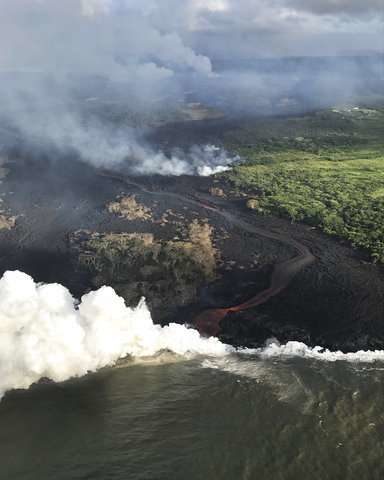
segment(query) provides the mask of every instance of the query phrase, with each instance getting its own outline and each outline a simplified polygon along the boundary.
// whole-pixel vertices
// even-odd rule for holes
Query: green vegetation
[[[366,249],[375,261],[384,262],[384,108],[373,109],[352,107],[345,107],[300,117],[281,119],[270,119],[243,126],[227,135],[227,147],[236,151],[245,159],[245,163],[236,167],[224,176],[233,183],[236,190],[248,193],[251,200],[247,206],[261,213],[281,215],[295,221],[302,221],[320,228],[327,233],[349,240],[354,246]]]

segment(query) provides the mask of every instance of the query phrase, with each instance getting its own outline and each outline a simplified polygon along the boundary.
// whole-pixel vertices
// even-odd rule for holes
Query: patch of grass
[[[245,125],[227,136],[227,147],[239,153],[246,161],[223,175],[233,183],[236,190],[248,192],[251,198],[257,200],[257,210],[268,214],[277,214],[289,218],[293,221],[302,221],[320,228],[327,233],[349,240],[354,246],[363,248],[370,252],[373,260],[384,262],[384,109],[344,107],[296,118],[276,119]]]

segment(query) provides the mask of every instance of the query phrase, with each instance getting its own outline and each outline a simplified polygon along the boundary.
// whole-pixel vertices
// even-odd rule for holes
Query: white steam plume
[[[182,356],[188,353],[219,356],[227,353],[232,349],[215,338],[203,339],[197,331],[175,323],[165,327],[153,324],[150,313],[143,300],[135,309],[126,307],[123,299],[110,287],[105,287],[83,296],[81,303],[76,308],[74,300],[67,289],[57,284],[42,285],[35,283],[31,277],[18,271],[5,273],[0,280],[0,399],[9,389],[26,388],[43,378],[60,381],[79,376],[115,363],[118,359],[128,356],[142,357],[151,356],[162,350],[169,350]]]
[[[141,174],[156,173],[164,175],[187,175],[189,174],[203,176],[208,176],[228,170],[233,163],[241,159],[237,156],[231,157],[226,151],[214,145],[209,144],[204,146],[194,145],[188,152],[174,151],[169,157],[161,152],[155,152],[149,148],[144,147],[136,144],[134,157],[136,160],[135,164],[131,167],[134,172]]]
[[[204,367],[219,369],[251,377],[258,368],[256,359],[289,359],[295,357],[328,362],[341,361],[371,363],[384,360],[384,350],[345,353],[338,351],[334,352],[318,347],[310,347],[300,342],[290,342],[281,346],[276,340],[270,341],[265,348],[236,350],[239,354],[255,357],[255,361],[245,363],[239,356],[231,355],[237,352],[233,347],[223,344],[216,338],[202,338],[197,331],[178,324],[163,327],[153,324],[149,310],[143,301],[135,308],[128,308],[111,287],[103,287],[82,297],[81,302],[77,304],[67,289],[59,284],[36,284],[30,276],[18,271],[6,272],[0,280],[0,398],[10,389],[23,389],[44,378],[58,382],[83,375],[107,366],[112,366],[120,359],[128,356],[141,358],[150,357],[165,349],[179,355],[204,355],[212,358],[203,362]]]

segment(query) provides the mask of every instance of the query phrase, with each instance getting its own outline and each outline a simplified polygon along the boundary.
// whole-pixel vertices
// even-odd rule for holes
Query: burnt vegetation
[[[208,224],[193,221],[189,227],[187,240],[171,240],[167,241],[155,238],[152,233],[111,233],[105,234],[80,231],[70,236],[70,244],[77,265],[90,273],[94,287],[99,287],[103,285],[112,285],[119,294],[123,296],[129,305],[137,304],[141,297],[145,297],[151,307],[166,309],[168,305],[177,306],[184,305],[193,301],[197,294],[197,289],[203,284],[214,279],[216,270],[217,252],[213,245],[212,229]]]

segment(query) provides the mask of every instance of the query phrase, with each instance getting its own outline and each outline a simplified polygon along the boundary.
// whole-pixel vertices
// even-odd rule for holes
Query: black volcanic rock
[[[17,218],[14,229],[0,232],[0,274],[9,269],[20,269],[32,275],[36,281],[63,283],[77,298],[94,286],[91,274],[74,267],[68,241],[69,235],[78,230],[108,233],[147,233],[164,242],[169,242],[177,235],[182,236],[194,219],[207,221],[213,227],[215,246],[219,252],[221,260],[216,272],[216,279],[203,278],[191,288],[191,294],[182,302],[175,296],[170,295],[163,304],[153,302],[154,320],[192,322],[195,315],[207,308],[228,307],[244,302],[268,286],[273,265],[293,257],[296,253],[290,244],[250,233],[231,223],[230,219],[199,204],[199,198],[215,203],[220,210],[267,231],[277,231],[281,237],[296,240],[307,246],[316,257],[316,261],[300,272],[286,289],[263,304],[246,311],[229,314],[222,322],[221,335],[224,340],[237,345],[260,345],[268,338],[275,337],[281,341],[300,340],[312,345],[317,344],[334,349],[352,350],[384,347],[384,277],[382,267],[367,263],[364,255],[310,228],[271,217],[260,216],[246,208],[244,200],[227,197],[209,197],[209,189],[213,184],[211,179],[191,177],[172,179],[153,177],[130,179],[109,178],[93,168],[74,159],[64,159],[31,158],[25,153],[16,157],[9,174],[0,186],[6,209]],[[121,194],[135,194],[140,202],[153,210],[154,221],[130,221],[114,216],[104,207]],[[172,212],[168,223],[157,222],[167,210]],[[216,183],[215,187],[225,190],[227,186]],[[154,289],[157,281],[154,277]]]

